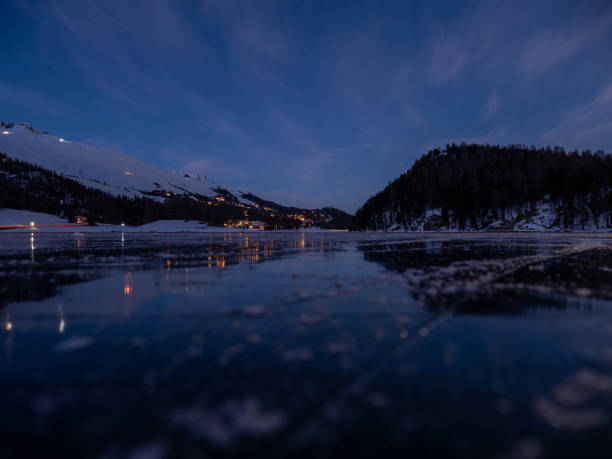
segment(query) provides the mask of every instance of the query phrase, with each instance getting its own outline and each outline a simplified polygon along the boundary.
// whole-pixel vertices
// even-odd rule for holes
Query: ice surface
[[[408,457],[608,457],[612,440],[612,237],[604,234],[489,234],[217,233],[0,233],[0,412],[0,457],[44,456],[81,457]]]

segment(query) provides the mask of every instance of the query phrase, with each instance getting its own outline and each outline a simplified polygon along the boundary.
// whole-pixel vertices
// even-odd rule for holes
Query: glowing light
[[[133,292],[133,290],[132,273],[130,272],[125,275],[124,280],[124,290],[123,288],[124,295],[128,296],[132,296]]]
[[[134,172],[130,171],[124,171],[125,176],[126,175],[133,176],[134,174]]]
[[[64,142],[66,141],[62,138],[59,138],[59,142]]]
[[[36,248],[35,245],[34,233],[30,233],[30,241],[31,257],[31,261],[34,262],[34,252]]]
[[[35,222],[33,221],[31,221],[30,224],[31,227],[34,227],[35,226]]]
[[[9,322],[6,322],[5,328],[7,331],[11,331],[13,327],[13,326],[12,322],[8,321]]]
[[[61,302],[59,305],[58,303],[58,313],[60,321],[59,320],[58,330],[60,334],[64,332],[66,327],[63,310]]]
[[[121,226],[124,227],[125,227],[125,223],[121,223]]]
[[[12,133],[11,132],[6,130],[4,131],[2,131],[3,136],[4,135],[8,135]]]

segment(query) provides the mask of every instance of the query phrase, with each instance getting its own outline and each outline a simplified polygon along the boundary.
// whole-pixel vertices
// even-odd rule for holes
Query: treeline
[[[116,224],[123,222],[132,225],[139,225],[162,219],[187,219],[202,220],[214,225],[220,225],[229,220],[242,217],[242,213],[234,206],[218,203],[212,205],[186,197],[177,196],[162,202],[144,197],[130,198],[123,196],[116,196],[87,186],[49,170],[12,158],[0,152],[0,208],[5,207],[29,210],[63,216],[72,220],[77,214],[87,216],[89,221]]]
[[[239,207],[236,198],[226,190],[219,188],[215,191],[225,198],[223,202],[210,197],[189,194],[167,197],[161,191],[157,193],[142,191],[145,195],[164,197],[164,202],[146,196],[133,198],[113,195],[84,185],[77,181],[36,165],[9,157],[0,152],[0,208],[4,207],[36,211],[65,217],[72,221],[78,216],[86,216],[90,223],[101,223],[139,225],[158,220],[200,220],[215,226],[223,226],[224,223],[246,219],[264,222],[269,229],[299,229],[303,223],[288,216],[297,213],[298,209],[284,207],[268,201],[260,200],[262,207],[248,206]],[[299,210],[305,215],[312,218],[316,224],[333,228],[347,228],[352,216],[337,209],[325,208],[325,215],[318,210]],[[269,206],[277,211],[273,212],[264,211],[263,206]],[[328,215],[334,218],[330,222],[325,222]]]
[[[513,209],[528,213],[529,209],[533,210],[538,201],[549,199],[565,207],[566,225],[572,225],[576,207],[588,205],[588,211],[594,219],[612,208],[612,156],[601,151],[594,153],[588,150],[567,152],[560,147],[539,149],[518,145],[505,146],[469,144],[448,144],[444,150],[434,149],[415,162],[412,168],[388,185],[385,189],[369,199],[357,212],[351,224],[352,230],[383,229],[390,219],[406,228],[429,209],[441,209],[443,224],[448,224],[450,214],[462,229],[469,223],[488,218],[502,218],[506,210]]]
[[[333,207],[324,207],[320,209],[306,209],[293,207],[283,206],[271,201],[265,200],[251,193],[243,193],[242,197],[247,199],[257,204],[262,207],[266,207],[277,211],[277,215],[300,214],[314,221],[316,226],[325,229],[348,229],[353,217],[352,215]],[[278,226],[289,228],[295,227],[296,229],[300,227],[300,222],[294,220],[293,223],[284,216],[282,222],[283,226]],[[328,216],[331,220],[327,221]]]

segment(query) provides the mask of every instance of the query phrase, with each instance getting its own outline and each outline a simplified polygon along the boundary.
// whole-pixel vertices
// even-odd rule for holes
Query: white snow
[[[25,231],[48,232],[104,232],[108,231],[129,232],[236,232],[240,230],[233,228],[225,228],[210,226],[204,223],[198,221],[182,220],[161,220],[135,227],[126,225],[124,226],[118,225],[102,224],[94,226],[84,225],[65,227],[54,227],[42,228],[36,226],[40,225],[72,225],[68,220],[52,215],[24,210],[8,209],[0,209],[0,226],[26,226],[22,229],[3,230],[6,231]],[[31,221],[35,223],[36,227],[32,228],[30,226]]]
[[[8,209],[0,209],[0,226],[11,226],[30,225],[30,222],[33,222],[37,225],[56,225],[69,224],[68,220],[53,215],[24,210]]]
[[[78,225],[66,227],[30,227],[30,221],[38,225],[73,225],[68,220],[52,215],[24,210],[8,209],[0,209],[0,226],[24,226],[25,228],[6,229],[0,232],[41,232],[76,232],[80,233],[99,232],[112,232],[135,233],[141,232],[156,233],[195,232],[199,233],[222,232],[262,232],[259,230],[255,230],[225,227],[210,226],[206,223],[195,220],[160,220],[139,226],[100,224],[95,226],[83,225]],[[276,232],[329,232],[338,230],[329,230],[316,227],[302,230],[279,230]]]
[[[606,232],[612,230],[607,224],[608,219],[606,211],[596,217],[587,205],[575,202],[574,205],[576,209],[575,220],[571,226],[562,226],[560,220],[559,203],[546,196],[543,200],[536,202],[533,209],[526,205],[520,208],[514,207],[506,209],[502,218],[496,218],[490,213],[486,219],[478,218],[474,221],[467,221],[464,229],[459,230],[459,224],[452,211],[449,211],[449,228],[443,227],[434,230],[447,232],[464,231],[470,232],[487,231],[518,231],[522,232],[567,231]],[[422,232],[427,224],[434,218],[440,218],[443,210],[439,208],[433,208],[425,211],[407,227],[397,220],[397,216],[388,210],[382,213],[380,219],[382,226],[377,227],[377,231]]]
[[[0,151],[11,157],[32,163],[72,178],[87,186],[117,195],[123,195],[131,197],[144,196],[140,191],[165,190],[173,194],[196,193],[212,198],[218,194],[215,190],[217,184],[200,175],[174,171],[170,172],[139,160],[117,151],[56,137],[37,130],[24,123],[19,123],[10,128],[3,128],[4,135],[0,135]],[[228,190],[243,202],[250,203],[250,201],[241,198],[239,193]]]

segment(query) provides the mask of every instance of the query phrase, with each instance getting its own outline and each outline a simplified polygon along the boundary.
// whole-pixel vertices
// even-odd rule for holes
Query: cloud
[[[238,181],[243,180],[249,177],[250,172],[240,168],[237,168],[234,162],[223,160],[221,155],[217,156],[210,156],[188,161],[183,165],[183,169],[188,172],[203,175],[214,181],[217,180],[217,177],[222,177],[226,180],[235,183]]]
[[[559,65],[568,61],[594,41],[602,37],[612,29],[612,11],[607,11],[594,21],[590,19],[573,27],[561,27],[557,25],[546,29],[525,43],[522,61],[524,74],[528,78],[534,78]]]
[[[460,74],[466,64],[467,58],[465,49],[458,44],[454,37],[450,39],[447,37],[441,37],[438,42],[434,45],[431,55],[431,60],[429,69],[429,73],[432,80],[439,84],[446,82]]]
[[[295,30],[287,26],[288,20],[282,13],[281,4],[276,2],[223,2],[203,0],[200,4],[200,15],[207,22],[213,22],[221,31],[221,35],[226,51],[226,56],[237,68],[232,77],[244,85],[246,76],[256,79],[260,82],[285,91],[291,91],[291,87],[280,74],[283,66],[294,64],[298,62],[294,51],[295,45]]]
[[[612,151],[612,108],[612,80],[602,87],[592,99],[567,111],[556,126],[542,133],[541,137],[542,141],[555,144],[563,144],[569,148],[581,149],[590,148],[594,150],[601,149]]]
[[[498,112],[501,107],[501,101],[502,101],[501,97],[498,93],[494,92],[488,98],[483,111],[482,117],[485,121],[491,118]]]
[[[58,2],[40,3],[34,18],[40,25],[39,33],[44,54],[57,55],[58,50],[65,53],[76,72],[62,66],[65,60],[50,59],[48,64],[56,68],[58,72],[79,76],[82,84],[123,105],[148,114],[162,114],[163,101],[171,99],[174,91],[187,85],[184,76],[196,73],[206,75],[206,67],[202,62],[211,63],[215,57],[206,41],[202,40],[183,9],[177,8],[174,3],[161,0],[118,2],[110,6],[100,2],[84,0],[76,2]],[[55,36],[60,45],[59,49],[48,43],[48,36]]]
[[[451,16],[453,18],[447,23],[434,23],[431,34],[425,49],[425,56],[429,56],[428,69],[427,73],[430,82],[439,85],[443,84],[462,76],[466,69],[474,70],[476,65],[490,56],[493,52],[503,46],[502,38],[507,31],[508,6],[504,3],[491,1],[473,4],[462,10],[460,14]]]
[[[278,107],[268,107],[268,113],[270,124],[274,125],[278,135],[282,137],[287,143],[284,154],[282,154],[280,170],[291,171],[291,177],[305,187],[324,179],[325,181],[332,180],[333,175],[337,177],[341,175],[347,164],[346,158],[335,150],[322,145],[318,137],[304,124],[299,122],[297,118],[285,112],[282,108]],[[279,168],[278,163],[274,166]]]

